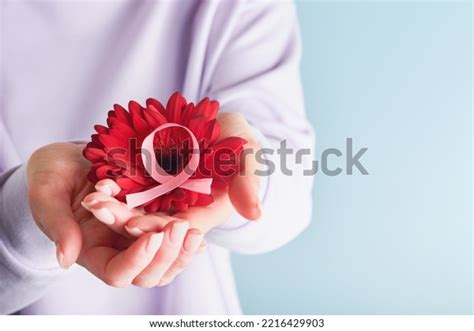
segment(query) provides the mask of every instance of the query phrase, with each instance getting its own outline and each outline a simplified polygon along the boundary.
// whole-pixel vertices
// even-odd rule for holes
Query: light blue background
[[[298,6],[304,45],[304,56],[302,70],[308,115],[317,132],[318,159],[323,149],[333,147],[344,149],[345,137],[353,137],[356,150],[362,146],[370,149],[362,158],[370,176],[361,175],[330,177],[318,173],[315,181],[313,222],[310,228],[296,240],[278,251],[261,256],[234,256],[234,264],[244,313],[255,314],[291,313],[326,314],[470,314],[472,310],[472,100],[472,9],[470,3],[434,2],[300,2]],[[335,159],[332,166],[343,165]]]

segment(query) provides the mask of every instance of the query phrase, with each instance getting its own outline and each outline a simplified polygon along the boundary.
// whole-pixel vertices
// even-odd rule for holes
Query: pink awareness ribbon
[[[145,169],[152,178],[160,184],[148,190],[141,192],[126,195],[127,207],[132,208],[142,205],[150,201],[179,187],[192,191],[205,194],[210,194],[211,190],[212,178],[193,179],[189,179],[199,166],[200,157],[198,141],[192,132],[187,127],[174,123],[166,123],[161,125],[147,136],[144,140],[141,147],[142,161],[143,159]],[[172,127],[179,127],[185,129],[191,138],[192,142],[192,152],[189,162],[183,170],[175,176],[167,173],[159,164],[155,157],[153,142],[155,134],[160,131]],[[151,155],[151,162],[146,161]]]

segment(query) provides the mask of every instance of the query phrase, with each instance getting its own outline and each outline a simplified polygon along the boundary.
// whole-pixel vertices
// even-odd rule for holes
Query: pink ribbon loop
[[[193,133],[187,127],[174,123],[165,123],[150,133],[144,140],[141,147],[142,158],[145,169],[152,178],[160,184],[148,190],[141,192],[126,195],[126,199],[128,208],[134,208],[150,201],[179,187],[192,191],[205,194],[210,194],[211,190],[212,178],[190,179],[199,166],[200,156],[199,149],[199,145],[197,140]],[[155,134],[160,131],[172,127],[179,127],[185,129],[191,138],[192,144],[192,152],[189,162],[183,170],[175,176],[167,173],[159,164],[155,157],[153,142]]]

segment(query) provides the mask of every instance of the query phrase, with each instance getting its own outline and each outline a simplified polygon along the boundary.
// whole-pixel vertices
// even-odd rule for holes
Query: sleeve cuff
[[[20,265],[28,269],[41,270],[59,269],[55,256],[56,247],[38,227],[33,219],[29,208],[28,197],[28,190],[26,165],[22,165],[0,175],[0,238],[11,259],[15,261]]]

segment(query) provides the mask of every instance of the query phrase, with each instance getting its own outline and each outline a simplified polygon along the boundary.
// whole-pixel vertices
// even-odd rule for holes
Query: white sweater
[[[0,313],[7,314],[23,309],[24,313],[63,314],[238,314],[240,310],[229,259],[229,250],[249,254],[266,252],[283,245],[298,235],[310,222],[312,178],[303,176],[301,171],[294,171],[293,176],[286,176],[279,171],[263,179],[262,192],[264,215],[260,222],[248,222],[236,215],[222,226],[207,233],[209,247],[171,284],[165,288],[145,289],[134,287],[119,289],[108,287],[80,266],[64,271],[57,267],[54,246],[35,225],[28,208],[25,164],[33,150],[56,141],[87,140],[94,124],[105,122],[107,111],[113,103],[126,104],[131,98],[140,102],[151,96],[165,101],[172,92],[179,90],[192,102],[207,95],[220,101],[222,111],[241,111],[255,128],[263,147],[276,149],[282,139],[293,149],[313,147],[313,133],[305,117],[299,72],[301,50],[298,24],[293,3],[284,1],[92,1],[16,1],[2,2],[0,33],[0,102]],[[278,165],[279,155],[268,156]],[[288,158],[288,168],[296,167]]]

